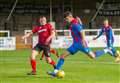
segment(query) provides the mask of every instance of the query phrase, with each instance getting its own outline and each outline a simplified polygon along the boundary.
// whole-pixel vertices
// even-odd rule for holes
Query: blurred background
[[[113,29],[120,29],[120,1],[118,0],[4,0],[0,0],[0,30],[9,30],[10,32],[10,36],[15,36],[17,40],[16,41],[16,42],[20,42],[21,39],[20,38],[25,32],[25,30],[31,30],[33,27],[33,25],[37,25],[37,22],[36,22],[39,17],[39,16],[44,15],[46,16],[49,22],[53,22],[55,25],[56,30],[62,30],[64,29],[63,24],[64,21],[63,14],[66,11],[70,11],[72,12],[74,16],[76,16],[80,17],[85,27],[83,28],[88,29],[99,29],[99,28],[102,23],[103,19],[107,17],[109,19],[111,26],[112,24]],[[0,36],[6,35],[4,34],[0,34]],[[100,8],[99,12],[96,11]],[[95,16],[96,12],[98,14]],[[95,19],[92,21],[93,17]],[[104,1],[103,5],[102,3]]]
[[[75,16],[79,16],[82,20],[85,25],[87,25],[90,21],[96,12],[102,1],[102,0],[66,0],[17,0],[17,3],[9,20],[10,21],[6,21],[7,18],[10,13],[15,2],[15,0],[0,0],[0,30],[9,30],[12,32],[11,35],[15,35],[16,30],[18,35],[18,31],[20,35],[22,30],[22,33],[25,29],[32,29],[32,25],[36,24],[35,23],[35,20],[41,15],[46,15],[49,21],[54,21],[56,26],[55,28],[58,29],[63,29],[63,13],[66,11],[71,11],[74,15]],[[120,1],[118,0],[106,0],[103,6],[99,12],[93,24],[93,27],[91,27],[92,28],[98,28],[98,27],[102,22],[104,16],[106,16],[110,19],[111,25],[112,23],[113,28],[120,28]],[[84,28],[89,28],[91,28],[88,26]],[[6,25],[4,24],[7,23]]]

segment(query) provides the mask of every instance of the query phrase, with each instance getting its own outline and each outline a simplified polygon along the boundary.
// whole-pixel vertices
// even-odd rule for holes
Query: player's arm
[[[103,29],[101,29],[98,35],[94,38],[92,39],[95,40],[100,37],[103,33],[104,32]]]
[[[51,35],[47,38],[46,43],[47,44],[49,44],[53,37],[54,39],[55,37],[55,30],[53,28],[51,31]]]
[[[82,22],[80,18],[78,17],[75,18],[78,20],[79,24],[83,25],[82,24]]]
[[[34,35],[32,34],[38,31],[37,26],[33,26],[33,27],[32,31],[28,33],[23,36],[22,37],[23,40],[31,36],[32,35]]]
[[[29,37],[34,33],[32,32],[30,32],[28,33],[23,36],[22,37],[23,40]]]
[[[114,37],[114,33],[113,32],[112,27],[110,27],[110,35]]]
[[[53,30],[55,29],[51,30],[51,35],[47,38],[50,39],[55,38],[55,30]]]
[[[81,36],[81,40],[84,47],[87,47],[87,44],[85,38],[85,31],[84,33],[83,28],[81,24],[79,25],[81,26],[77,26],[77,30],[79,31],[79,35]]]
[[[82,43],[84,47],[87,47],[87,44],[85,38],[85,32],[83,31],[79,32],[81,33],[82,41]]]

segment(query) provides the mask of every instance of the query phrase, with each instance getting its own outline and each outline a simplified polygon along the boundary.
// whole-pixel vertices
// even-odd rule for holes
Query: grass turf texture
[[[60,79],[56,78],[52,78],[46,74],[46,71],[51,70],[52,72],[53,68],[50,65],[45,62],[45,60],[41,61],[40,58],[40,56],[37,57],[37,75],[35,76],[30,76],[26,75],[26,73],[31,71],[31,67],[29,61],[29,57],[31,54],[31,50],[25,49],[27,50],[6,51],[0,51],[0,83],[74,83],[72,82],[77,83],[120,83],[120,63],[116,63],[114,62],[114,58],[107,54],[98,58],[94,60],[89,59],[86,55],[80,52],[79,52],[76,54],[68,57],[65,61],[65,63],[62,68],[64,69],[66,75],[64,78]],[[60,54],[65,50],[60,49],[58,50],[59,54]],[[52,58],[56,59],[53,55]],[[95,50],[99,50],[97,49],[92,49]],[[119,49],[120,51],[120,48]]]

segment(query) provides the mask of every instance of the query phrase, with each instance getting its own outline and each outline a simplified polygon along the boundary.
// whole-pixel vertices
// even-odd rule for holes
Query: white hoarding
[[[16,48],[16,38],[14,37],[0,37],[0,50],[15,50]]]
[[[53,48],[67,48],[72,44],[72,40],[71,37],[63,36],[58,36],[58,38],[57,39],[53,39],[51,46]],[[85,37],[87,42],[87,43],[89,47],[106,47],[106,40],[105,36],[101,36],[101,37],[95,40],[91,40],[96,36],[87,36]],[[114,38],[114,47],[120,47],[120,36],[119,35],[115,35]],[[37,44],[38,40],[38,38],[39,37],[35,36],[33,38],[33,47]]]

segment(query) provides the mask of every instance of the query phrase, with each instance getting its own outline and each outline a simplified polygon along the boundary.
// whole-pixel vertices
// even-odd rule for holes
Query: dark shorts
[[[46,57],[50,57],[50,47],[45,45],[42,45],[38,43],[33,49],[40,52],[41,51],[43,51]]]

